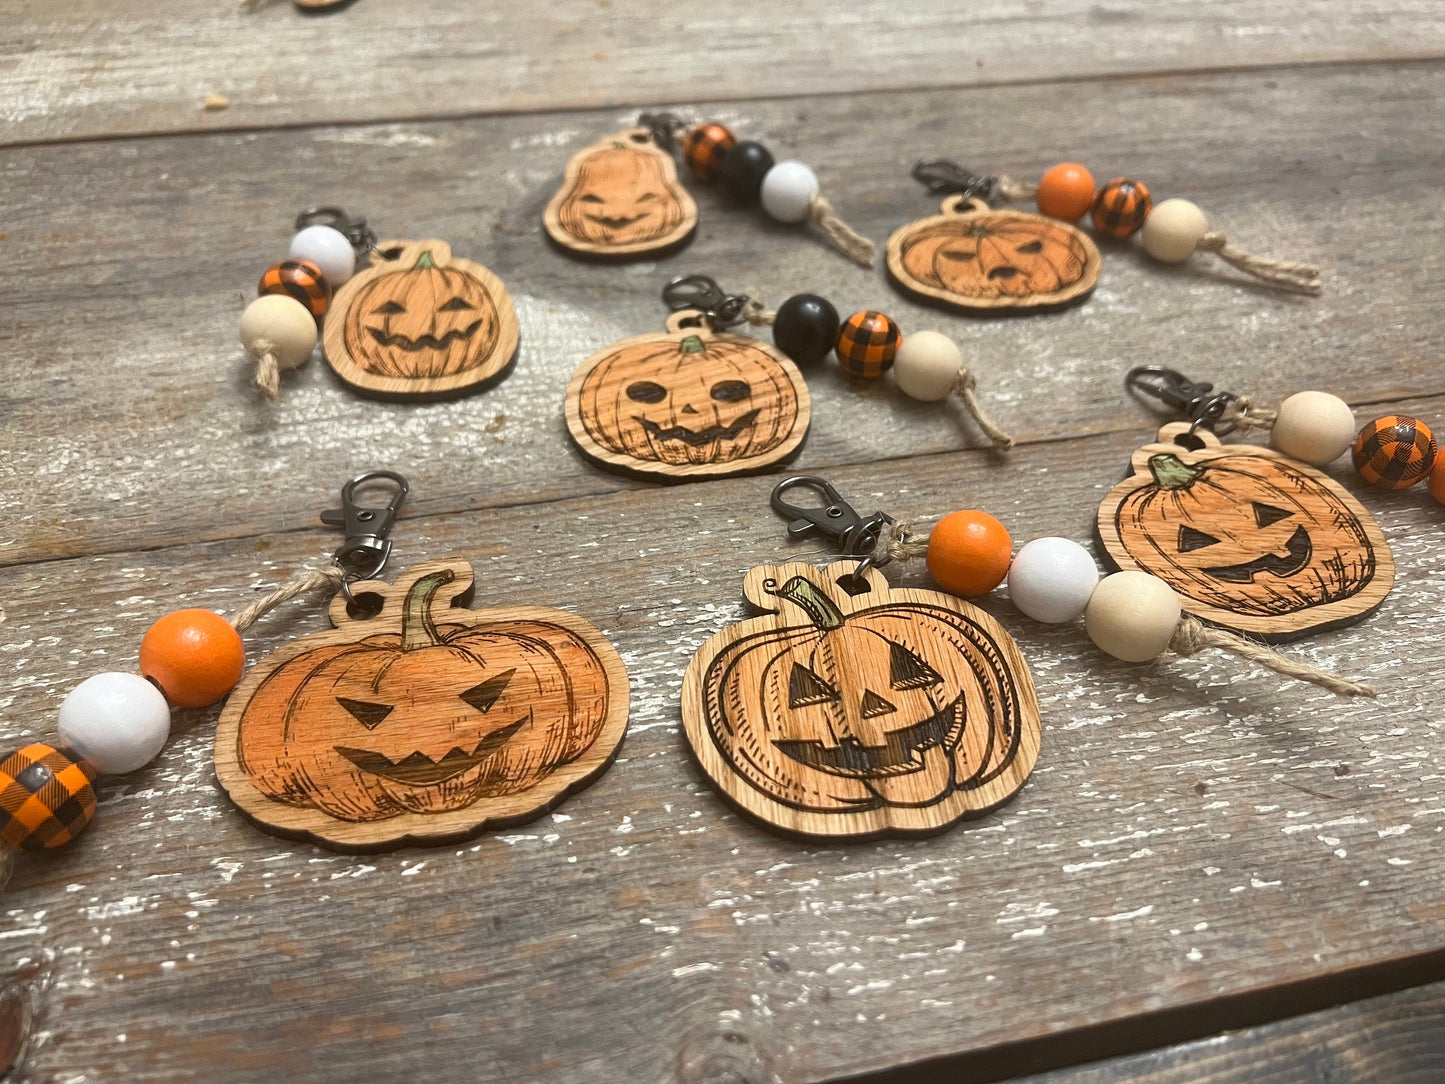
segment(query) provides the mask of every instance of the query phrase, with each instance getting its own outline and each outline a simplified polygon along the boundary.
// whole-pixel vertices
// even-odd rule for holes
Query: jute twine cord
[[[340,590],[343,582],[343,571],[334,564],[299,574],[285,584],[245,608],[231,618],[230,622],[237,632],[244,632],[270,611],[284,603],[301,595],[326,587],[333,593]]]
[[[1371,687],[1286,657],[1257,642],[1249,640],[1229,632],[1206,625],[1195,618],[1186,616],[1180,622],[1169,642],[1170,650],[1187,657],[1209,648],[1219,649],[1264,666],[1284,676],[1309,682],[1340,696],[1362,696],[1373,697],[1377,695]]]
[[[274,352],[276,346],[268,340],[258,339],[252,345],[257,362],[257,368],[253,382],[255,387],[269,400],[277,400],[280,384],[280,371],[278,362]]]
[[[1039,186],[1035,183],[1019,181],[1007,176],[999,176],[996,180],[993,190],[998,198],[1011,202],[1023,201],[1035,199]]]
[[[915,520],[909,519],[890,523],[882,543],[882,556],[875,560],[875,565],[882,566],[895,561],[904,562],[926,556],[928,545],[928,534],[924,533],[919,537],[915,537]]]
[[[776,316],[776,311],[767,308],[763,302],[754,296],[749,296],[743,307],[742,316],[749,325],[755,327],[770,326],[774,324]]]
[[[1007,450],[1013,446],[1013,438],[1005,432],[987,415],[976,394],[976,378],[966,366],[959,370],[951,393],[959,398],[975,423],[997,449]]]
[[[1239,396],[1230,403],[1225,412],[1222,420],[1237,429],[1245,431],[1256,430],[1271,430],[1275,424],[1278,416],[1276,411],[1260,409],[1256,410],[1252,398],[1248,396]]]
[[[1319,295],[1322,290],[1319,268],[1310,264],[1258,257],[1231,246],[1224,234],[1218,231],[1209,231],[1198,241],[1197,250],[1216,254],[1233,266],[1270,284],[1285,290],[1311,295]]]
[[[819,193],[814,195],[809,207],[809,218],[818,225],[836,248],[851,260],[866,268],[872,268],[876,253],[876,246],[874,242],[856,232],[839,217],[828,200]]]

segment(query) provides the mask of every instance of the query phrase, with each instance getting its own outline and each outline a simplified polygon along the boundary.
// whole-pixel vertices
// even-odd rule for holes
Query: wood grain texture
[[[1243,0],[1210,3],[1068,0],[1032,5],[993,0],[961,9],[949,0],[861,0],[843,7],[831,0],[802,0],[788,9],[787,33],[779,33],[777,6],[762,0],[738,0],[723,13],[706,0],[677,0],[661,14],[651,0],[562,0],[519,16],[512,6],[441,0],[405,5],[361,0],[334,14],[307,17],[281,3],[242,13],[231,0],[175,0],[160,11],[142,0],[95,0],[58,6],[38,0],[12,0],[0,39],[0,110],[6,141],[31,141],[129,133],[403,119],[428,116],[650,104],[666,100],[747,99],[784,78],[790,94],[1009,83],[1024,80],[1308,62],[1435,57],[1445,54],[1445,20],[1431,0],[1367,0],[1346,6],[1319,0],[1264,9]],[[225,110],[202,111],[207,93],[228,99]]]
[[[593,617],[634,674],[633,724],[618,763],[547,821],[450,849],[359,859],[277,841],[244,821],[217,790],[209,770],[213,712],[186,714],[157,764],[106,790],[92,830],[53,862],[26,862],[8,891],[6,952],[47,961],[49,978],[34,1057],[36,1076],[120,1077],[250,1079],[262,1073],[327,1081],[402,1074],[423,1065],[439,1079],[670,1080],[685,1066],[732,1065],[747,1079],[818,1080],[1130,1017],[1147,1038],[1149,1014],[1435,950],[1445,901],[1438,671],[1419,664],[1419,646],[1445,636],[1445,569],[1437,509],[1412,494],[1361,493],[1342,464],[1334,472],[1377,515],[1396,554],[1403,582],[1371,620],[1290,647],[1316,665],[1359,673],[1383,689],[1379,701],[1347,703],[1216,654],[1140,667],[1111,662],[1089,646],[1080,629],[1026,622],[997,596],[984,604],[1017,639],[1037,682],[1046,735],[1040,763],[1018,798],[986,818],[932,839],[815,848],[776,838],[733,817],[685,756],[677,711],[684,664],[706,637],[743,617],[734,586],[759,558],[827,559],[819,546],[788,546],[765,479],[720,479],[681,491],[637,490],[508,508],[419,516],[398,526],[396,567],[450,551],[471,561],[485,605],[547,604]],[[330,548],[313,530],[11,567],[0,572],[0,650],[10,668],[0,725],[9,743],[49,730],[58,698],[87,672],[130,665],[141,632],[156,615],[181,604],[231,609]],[[829,470],[856,503],[929,518],[964,502],[989,508],[1019,540],[1060,532],[1083,540],[1113,471],[1141,442],[1138,431],[1021,448],[1007,460],[965,451]],[[325,622],[301,604],[252,630],[253,660]],[[1445,397],[1394,404],[1406,414],[1438,416]],[[924,572],[909,564],[892,582],[924,588]]]
[[[1282,297],[1208,261],[1164,269],[1130,247],[1107,250],[1099,288],[1088,303],[1049,317],[983,322],[916,306],[807,236],[699,195],[703,217],[697,241],[680,257],[622,268],[585,267],[543,243],[537,221],[570,152],[628,116],[569,115],[107,142],[0,152],[6,197],[0,348],[11,362],[0,395],[0,563],[306,528],[341,480],[369,467],[392,465],[412,477],[416,512],[468,509],[644,486],[586,466],[564,435],[561,393],[578,362],[606,344],[658,325],[660,289],[673,274],[702,271],[774,305],[800,290],[826,295],[843,311],[883,307],[908,331],[934,327],[958,339],[993,417],[1022,443],[1139,426],[1144,414],[1121,393],[1126,369],[1156,358],[1165,334],[1174,366],[1269,404],[1304,387],[1333,390],[1358,403],[1442,389],[1438,344],[1445,338],[1445,264],[1415,224],[1433,222],[1445,155],[1426,106],[1445,95],[1445,68],[1428,64],[1118,82],[712,106],[701,110],[810,163],[863,232],[879,238],[935,205],[907,175],[917,157],[966,149],[978,165],[1023,176],[1062,156],[1147,177],[1158,194],[1188,194],[1237,239],[1323,262],[1329,286],[1321,299]],[[513,375],[479,397],[422,407],[380,404],[348,394],[317,359],[288,378],[279,404],[258,402],[234,326],[262,271],[284,255],[296,211],[315,202],[341,203],[390,236],[441,236],[504,280],[515,301],[523,343]],[[831,363],[807,372],[815,410],[804,466],[926,454],[986,443],[956,409],[908,401],[884,381],[846,381]],[[865,133],[888,132],[887,154]]]

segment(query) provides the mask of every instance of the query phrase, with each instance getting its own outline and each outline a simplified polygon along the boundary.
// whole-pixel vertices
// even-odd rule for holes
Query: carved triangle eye
[[[337,697],[337,702],[362,725],[369,730],[374,729],[392,713],[394,706],[351,699],[343,697]]]
[[[1178,549],[1179,553],[1187,553],[1217,544],[1221,540],[1187,525],[1182,525],[1179,532]]]
[[[894,713],[897,709],[895,705],[871,690],[865,690],[861,704],[861,714],[863,718],[873,718]]]
[[[917,689],[939,684],[943,681],[941,675],[916,654],[899,644],[890,641],[890,684],[893,689]]]
[[[839,695],[836,689],[807,667],[795,662],[789,678],[789,707],[796,708],[838,701]]]
[[[1261,529],[1288,518],[1295,514],[1291,511],[1279,508],[1271,505],[1253,501],[1253,508],[1257,526]]]
[[[516,669],[512,668],[480,683],[458,694],[461,699],[477,710],[484,713],[490,710],[503,693],[516,673]]]

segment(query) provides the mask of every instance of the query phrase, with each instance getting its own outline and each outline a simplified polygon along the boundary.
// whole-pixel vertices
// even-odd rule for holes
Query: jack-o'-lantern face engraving
[[[683,330],[674,335],[645,336],[619,343],[584,363],[569,388],[567,403],[568,428],[585,452],[607,463],[644,473],[729,474],[752,470],[786,457],[799,445],[808,423],[807,390],[793,363],[755,340],[740,336],[714,335],[705,329]]]
[[[543,223],[553,240],[567,247],[602,255],[640,254],[674,245],[690,234],[696,223],[696,207],[689,194],[679,185],[673,160],[659,149],[647,134],[639,131],[620,134],[580,153],[570,161],[563,186],[548,204]]]
[[[888,247],[888,265],[896,281],[908,290],[963,308],[1022,309],[1054,307],[1085,296],[1094,287],[1101,261],[1097,249],[1084,233],[1061,221],[1034,214],[988,210],[980,203],[975,209],[933,217],[907,225],[895,233]]]
[[[1211,434],[1197,450],[1165,441],[1166,426],[1159,442],[1135,453],[1135,474],[1115,488],[1099,508],[1099,535],[1112,559],[1122,567],[1143,570],[1163,579],[1180,594],[1185,610],[1230,628],[1273,636],[1291,635],[1361,615],[1376,606],[1394,578],[1388,548],[1369,514],[1335,482],[1314,469],[1266,449],[1221,444]]]

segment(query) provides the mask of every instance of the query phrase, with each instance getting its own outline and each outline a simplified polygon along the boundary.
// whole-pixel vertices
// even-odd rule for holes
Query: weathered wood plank
[[[388,464],[413,476],[415,510],[444,511],[646,486],[588,467],[564,435],[561,394],[573,369],[602,344],[662,327],[661,285],[674,273],[707,272],[773,302],[805,288],[833,297],[841,308],[886,307],[906,330],[935,327],[959,337],[995,417],[1025,442],[1136,426],[1143,412],[1120,393],[1127,366],[1162,360],[1267,400],[1314,384],[1363,400],[1439,389],[1445,262],[1428,239],[1438,212],[1435,184],[1445,164],[1430,110],[1445,90],[1445,65],[1419,64],[1165,79],[769,102],[705,110],[813,160],[839,209],[874,238],[937,206],[906,175],[917,156],[945,151],[1022,177],[1063,153],[1146,178],[1160,195],[1184,193],[1203,203],[1240,244],[1325,264],[1328,290],[1320,300],[1278,296],[1212,264],[1170,271],[1129,249],[1106,251],[1102,285],[1089,303],[1056,316],[987,321],[921,308],[825,248],[748,212],[724,210],[704,191],[700,236],[688,250],[661,262],[609,268],[573,262],[542,241],[539,214],[570,150],[625,122],[625,114],[495,118],[399,126],[174,137],[0,152],[8,200],[0,275],[0,346],[9,362],[0,397],[0,563],[308,527],[343,478],[361,468]],[[318,359],[285,383],[281,402],[267,405],[252,390],[234,324],[260,272],[283,251],[294,211],[312,201],[342,202],[387,233],[441,236],[498,272],[515,297],[523,333],[516,373],[483,396],[420,407],[376,403],[346,393]],[[885,382],[860,388],[829,366],[811,374],[814,426],[798,463],[816,465],[937,452],[979,441],[955,412],[905,401]]]
[[[305,17],[283,2],[247,15],[231,0],[175,0],[162,9],[138,0],[98,0],[64,5],[18,0],[0,32],[0,111],[7,143],[182,130],[406,119],[427,116],[635,105],[654,101],[751,98],[785,77],[790,94],[989,84],[1038,79],[1312,62],[1433,57],[1445,53],[1445,18],[1429,0],[1368,0],[1343,7],[1323,0],[1265,8],[1237,0],[1203,4],[1122,0],[1106,7],[1083,0],[1024,5],[995,0],[962,8],[945,0],[836,4],[814,0],[792,7],[785,26],[766,0],[737,0],[724,9],[704,0],[676,0],[661,12],[652,0],[566,0],[531,8],[440,0],[404,5],[363,0],[331,16]],[[205,111],[206,96],[223,95],[230,108]]]
[[[1401,586],[1367,623],[1290,646],[1300,656],[1375,682],[1380,700],[1346,703],[1213,654],[1140,668],[1109,662],[1076,629],[1038,626],[990,600],[1031,661],[1046,724],[1040,765],[1019,797],[993,816],[930,840],[818,848],[779,839],[730,815],[684,755],[675,699],[688,656],[713,631],[738,619],[741,576],[757,560],[819,550],[788,545],[759,478],[414,519],[399,531],[397,565],[459,551],[477,566],[482,602],[558,604],[595,620],[619,647],[633,677],[633,725],[615,767],[543,821],[464,846],[357,859],[273,839],[245,823],[216,790],[210,766],[211,712],[189,715],[157,765],[108,790],[93,830],[68,852],[23,866],[8,896],[6,953],[44,957],[52,970],[35,1058],[36,1076],[356,1079],[425,1069],[435,1079],[668,1080],[684,1066],[736,1064],[742,1079],[812,1080],[957,1053],[1147,1014],[1434,950],[1445,905],[1439,704],[1445,679],[1420,653],[1445,635],[1445,570],[1435,509],[1422,493],[1366,494],[1400,560]],[[0,569],[0,648],[9,666],[0,731],[9,742],[47,730],[60,694],[88,671],[130,664],[140,632],[155,615],[181,602],[230,609],[326,550],[313,531]],[[858,506],[921,515],[976,503],[997,513],[1020,540],[1048,532],[1086,537],[1093,507],[1139,437],[1138,430],[1022,449],[1004,464],[961,452],[830,470]],[[257,627],[252,659],[325,620],[298,607]],[[1434,417],[1445,398],[1395,404]],[[912,567],[891,573],[896,583],[925,582]]]

